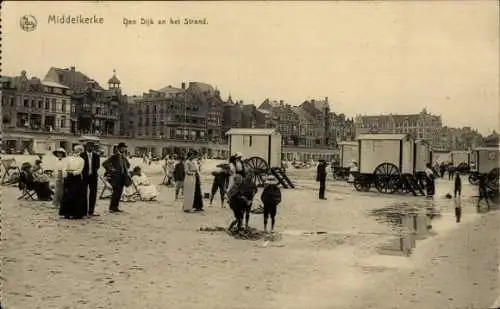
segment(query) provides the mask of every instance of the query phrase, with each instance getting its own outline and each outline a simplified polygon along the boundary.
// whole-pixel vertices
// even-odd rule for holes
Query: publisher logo
[[[20,20],[20,25],[21,29],[27,32],[30,32],[35,30],[37,26],[37,22],[36,18],[32,15],[24,15]]]

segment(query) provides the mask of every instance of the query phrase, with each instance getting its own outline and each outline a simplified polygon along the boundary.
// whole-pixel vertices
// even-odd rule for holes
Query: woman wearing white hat
[[[227,189],[228,190],[231,188],[234,182],[234,176],[237,174],[241,175],[243,178],[245,175],[243,159],[242,160],[243,156],[239,151],[229,158],[229,162],[230,174]]]
[[[53,206],[57,208],[61,207],[61,202],[63,194],[63,187],[65,172],[65,164],[66,152],[62,147],[52,152],[56,158],[57,156],[57,161],[55,167],[56,178],[55,185],[53,201]]]
[[[84,160],[79,156],[84,151],[84,147],[81,144],[74,147],[74,152],[72,156],[67,158],[65,166],[64,191],[59,211],[59,215],[63,216],[67,219],[81,219],[87,215],[87,207],[85,189],[82,176],[82,173],[84,165]]]

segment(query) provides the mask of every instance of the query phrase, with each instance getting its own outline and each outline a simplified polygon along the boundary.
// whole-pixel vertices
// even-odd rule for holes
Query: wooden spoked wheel
[[[355,176],[354,185],[355,189],[358,191],[364,192],[368,192],[370,190],[371,186],[371,178],[367,176],[359,174]]]
[[[255,184],[258,186],[261,186],[265,184],[264,176],[269,175],[269,167],[266,161],[260,157],[250,157],[244,161],[245,166],[245,170],[249,172],[251,175]]]
[[[387,194],[391,194],[397,191],[399,187],[400,179],[400,172],[397,166],[391,163],[383,163],[378,166],[374,169],[375,181],[375,186],[379,192]]]
[[[500,168],[493,168],[487,176],[486,181],[486,185],[490,190],[494,191],[498,191],[499,189],[499,177]]]

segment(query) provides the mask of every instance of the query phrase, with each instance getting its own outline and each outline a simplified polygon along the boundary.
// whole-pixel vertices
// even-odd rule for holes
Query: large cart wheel
[[[492,191],[498,191],[499,181],[499,177],[500,168],[497,167],[497,168],[492,169],[488,175],[487,174],[486,183],[487,188],[491,190]]]
[[[372,181],[371,175],[355,174],[354,185],[356,191],[367,192],[369,191],[371,187]]]
[[[391,163],[383,163],[378,166],[374,169],[375,181],[375,186],[379,192],[387,194],[391,194],[395,192],[399,189],[400,185],[400,172],[397,166]]]
[[[264,177],[265,176],[269,175],[269,167],[266,161],[263,159],[259,157],[250,157],[244,161],[245,166],[245,170],[247,170],[251,172],[253,179],[254,183],[258,186],[263,186],[265,182]]]

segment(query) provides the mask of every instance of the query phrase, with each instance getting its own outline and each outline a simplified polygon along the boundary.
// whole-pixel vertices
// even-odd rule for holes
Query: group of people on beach
[[[48,174],[43,172],[41,165],[43,160],[36,160],[33,166],[28,162],[23,163],[20,169],[19,188],[23,190],[34,191],[38,200],[45,201],[52,201],[53,206],[59,209],[59,215],[67,219],[80,219],[87,217],[100,216],[95,211],[97,196],[99,173],[101,167],[101,159],[97,145],[89,141],[84,145],[77,145],[73,148],[73,152],[69,155],[64,148],[55,149],[52,153],[57,159],[52,173],[56,175],[53,190],[50,185],[50,178]],[[119,206],[120,200],[125,200],[136,191],[142,200],[155,200],[157,196],[156,188],[151,183],[138,165],[129,173],[130,163],[126,156],[127,148],[126,144],[121,143],[116,146],[115,153],[102,163],[105,172],[104,177],[111,187],[112,191],[109,207],[111,213],[121,213]]]
[[[240,230],[243,228],[243,221],[245,221],[245,227],[248,228],[251,206],[257,192],[257,188],[252,173],[245,168],[242,153],[236,153],[229,158],[228,162],[217,165],[217,170],[212,172],[213,180],[209,198],[210,205],[212,205],[216,194],[220,193],[220,206],[224,209],[226,200],[234,215],[234,219],[231,223],[229,228]],[[182,208],[184,212],[197,212],[204,211],[203,194],[201,186],[200,171],[200,165],[197,152],[193,150],[187,154],[185,161],[182,157],[178,158],[166,157],[164,168],[166,172],[166,179],[164,184],[171,186],[175,186],[175,199],[178,199],[179,190],[183,189],[183,206]],[[267,232],[267,223],[269,218],[271,218],[271,231],[274,227],[278,204],[281,202],[281,191],[275,182],[275,178],[273,177],[266,180],[267,184],[261,196],[261,200],[264,208],[264,228]]]

